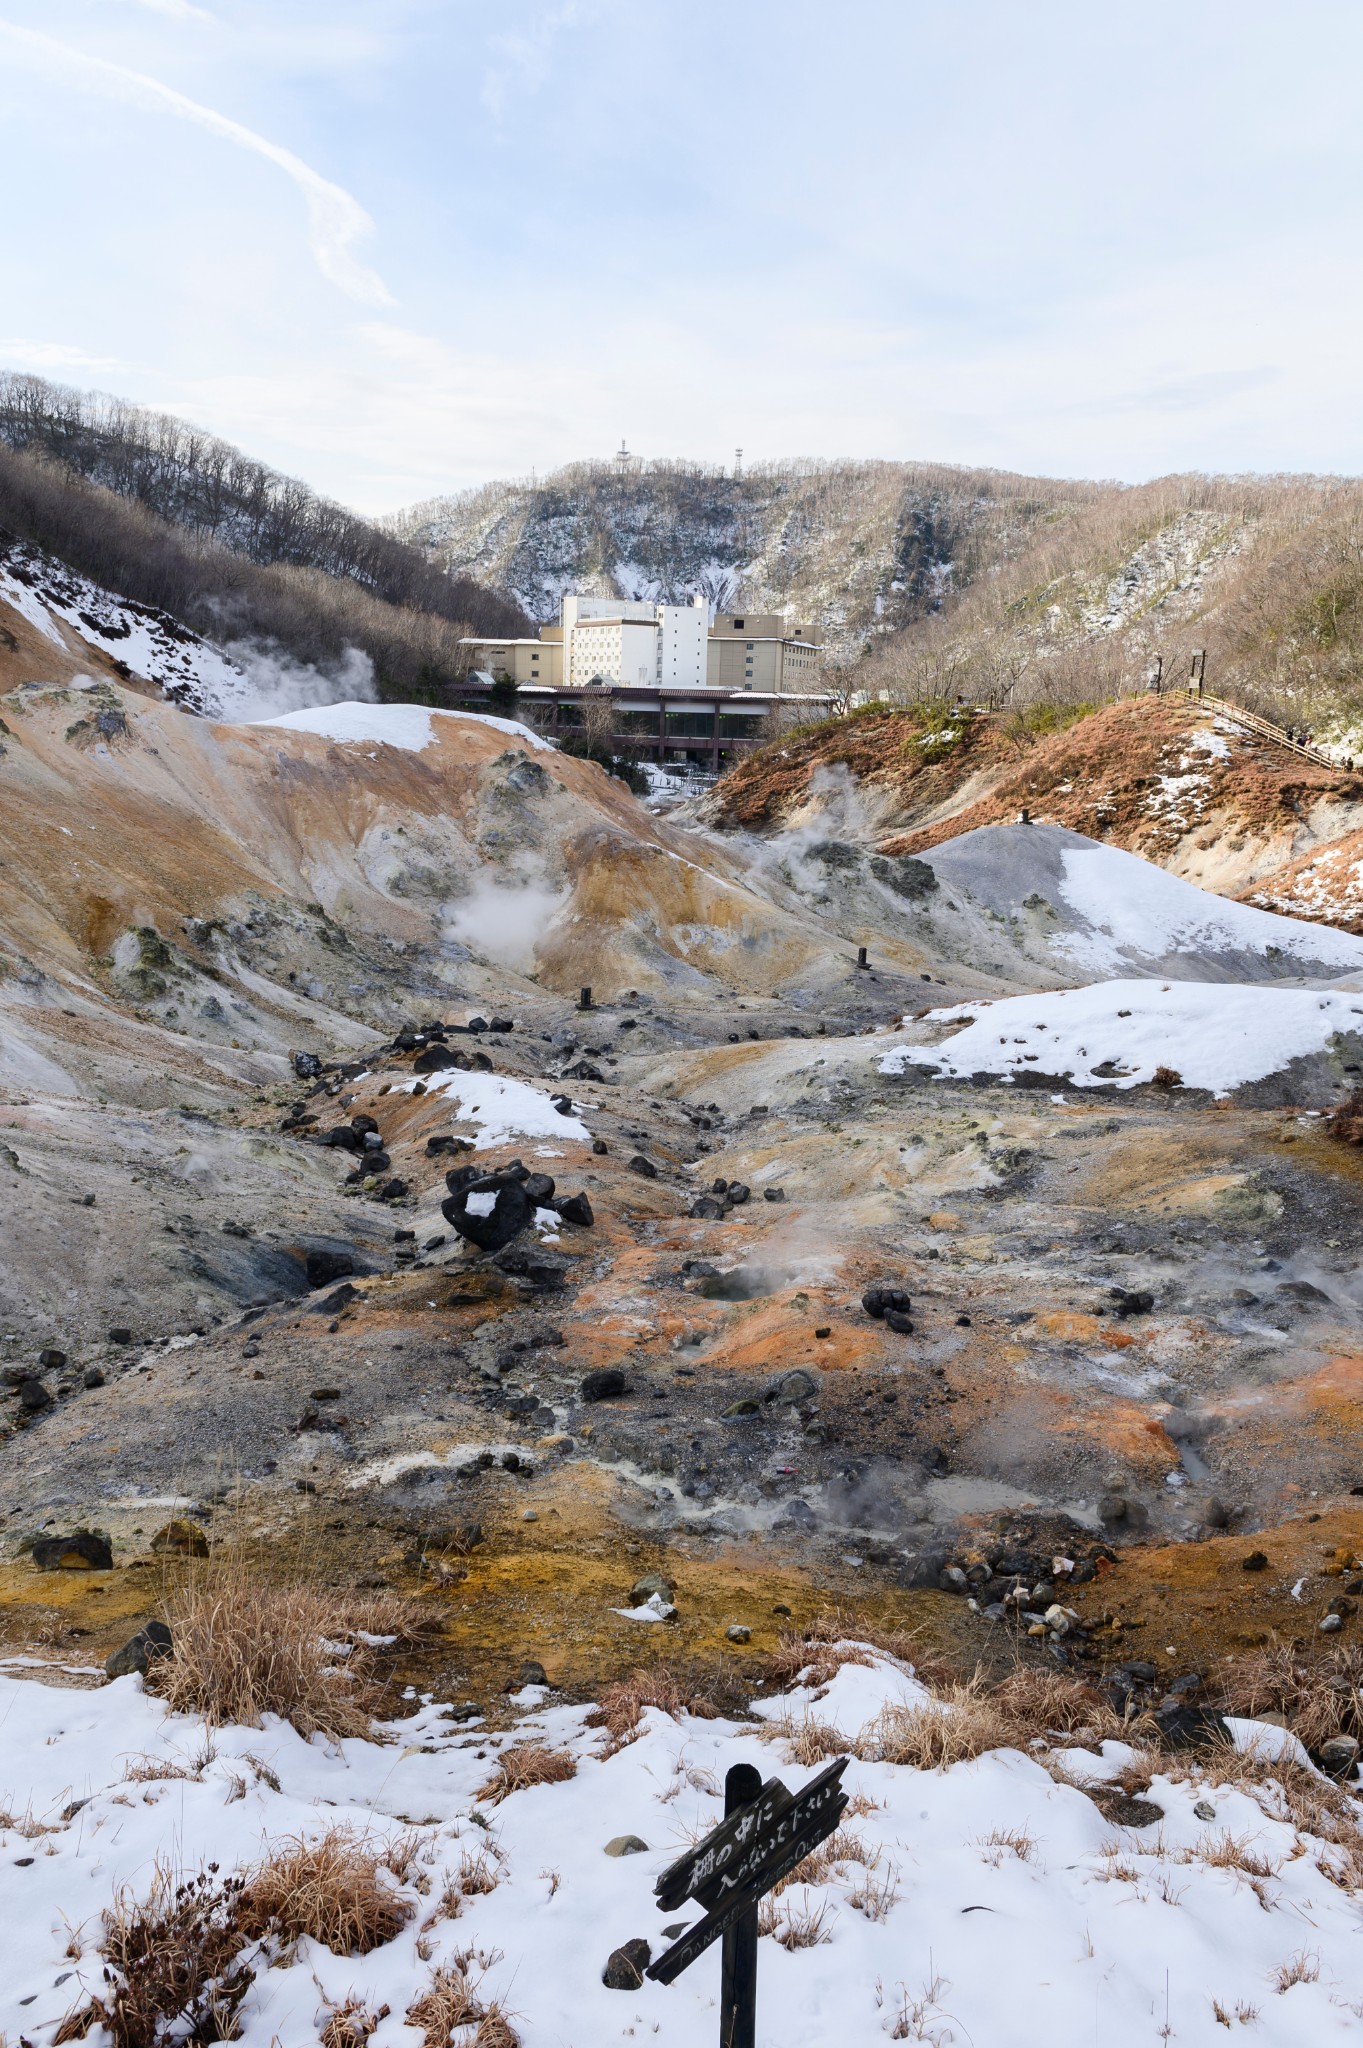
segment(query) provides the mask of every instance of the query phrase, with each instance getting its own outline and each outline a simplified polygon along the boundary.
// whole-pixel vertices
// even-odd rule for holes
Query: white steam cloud
[[[541,882],[485,879],[476,883],[471,893],[446,907],[445,936],[487,959],[511,968],[526,969],[533,965],[536,947],[568,900],[568,889],[556,890]]]
[[[234,722],[255,722],[293,711],[346,702],[376,702],[378,698],[374,664],[364,651],[348,644],[336,661],[320,666],[297,661],[276,643],[247,638],[222,643],[222,652],[242,674],[243,682],[231,695],[220,689],[221,716]]]

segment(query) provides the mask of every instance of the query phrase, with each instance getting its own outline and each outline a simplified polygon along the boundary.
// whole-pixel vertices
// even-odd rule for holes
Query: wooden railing
[[[1184,686],[1181,693],[1258,737],[1268,740],[1315,764],[1337,771],[1343,766],[1324,752],[1309,743],[1297,740],[1285,729],[1233,703],[1203,690],[1194,683]]]

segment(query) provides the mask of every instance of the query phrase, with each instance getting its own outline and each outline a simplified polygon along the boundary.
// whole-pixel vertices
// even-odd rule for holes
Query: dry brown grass
[[[1272,1981],[1279,1994],[1283,1994],[1295,1985],[1301,1983],[1312,1983],[1319,1980],[1321,1967],[1319,1955],[1303,1949],[1274,1971]]]
[[[757,1739],[764,1742],[783,1741],[789,1761],[808,1767],[840,1755],[852,1754],[854,1746],[837,1728],[806,1714],[801,1716],[786,1715],[770,1718],[756,1731]]]
[[[424,1596],[409,1597],[385,1592],[366,1595],[347,1595],[344,1603],[343,1618],[339,1619],[339,1633],[343,1636],[369,1635],[404,1646],[425,1646],[445,1633],[445,1615],[441,1608]]]
[[[868,1869],[863,1877],[853,1884],[847,1893],[848,1903],[872,1922],[879,1923],[885,1920],[899,1896],[898,1871],[892,1867],[881,1871]]]
[[[1268,1710],[1282,1713],[1302,1742],[1310,1749],[1341,1733],[1363,1738],[1363,1646],[1347,1645],[1314,1655],[1289,1642],[1276,1640],[1228,1664],[1222,1675],[1221,1693],[1224,1710],[1252,1718]]]
[[[569,1752],[555,1750],[541,1743],[527,1742],[508,1746],[499,1757],[496,1770],[478,1791],[477,1798],[495,1806],[514,1792],[536,1785],[563,1782],[576,1776],[577,1763]]]
[[[423,2048],[448,2048],[455,2028],[474,2028],[470,2048],[519,2048],[519,2037],[503,2007],[496,2001],[485,2002],[469,1973],[470,1958],[465,1957],[434,1972],[428,1988],[408,2006],[405,2017],[410,2024],[422,2030]]]
[[[391,2009],[387,2004],[375,2009],[352,1996],[341,2005],[333,2008],[320,2034],[322,2048],[363,2048],[382,2020],[389,2015]]]
[[[1022,1828],[1005,1829],[997,1826],[986,1835],[978,1839],[978,1845],[987,1852],[985,1860],[997,1867],[1001,1865],[1005,1852],[1022,1861],[1030,1861],[1036,1845],[1034,1839]]]
[[[697,1718],[716,1718],[732,1709],[733,1677],[660,1662],[604,1687],[596,1707],[586,1716],[586,1725],[605,1728],[610,1739],[606,1754],[632,1740],[647,1709],[654,1708],[677,1720],[685,1713]]]
[[[993,1687],[991,1695],[1003,1713],[1014,1722],[1022,1739],[1053,1734],[1083,1735],[1087,1744],[1108,1739],[1129,1739],[1131,1730],[1097,1689],[1079,1680],[1031,1666],[1020,1666]]]
[[[863,1733],[857,1752],[869,1760],[937,1770],[977,1758],[991,1750],[1015,1745],[1019,1738],[1018,1725],[976,1679],[946,1686],[931,1703],[887,1706]]]
[[[836,1916],[828,1901],[798,1901],[785,1899],[779,1905],[770,1893],[760,1903],[758,1911],[758,1934],[773,1936],[780,1945],[790,1951],[824,1944],[831,1940],[833,1920]]]
[[[239,2007],[255,1976],[242,1959],[244,1939],[238,1916],[240,1880],[220,1882],[212,1869],[180,1882],[163,1866],[157,1867],[148,1899],[139,1902],[126,1890],[118,1891],[104,1915],[100,1950],[105,1962],[103,1991],[64,2019],[54,2035],[56,2044],[82,2039],[97,2025],[107,2030],[115,2048],[154,2048],[173,2036],[211,2042],[236,2038]]]
[[[1210,1745],[1193,1756],[1183,1753],[1164,1755],[1149,1749],[1138,1750],[1109,1786],[1137,1797],[1148,1791],[1154,1774],[1211,1792],[1223,1786],[1248,1793],[1269,1819],[1291,1824],[1310,1843],[1323,1845],[1316,1853],[1317,1866],[1328,1879],[1349,1893],[1363,1893],[1363,1811],[1346,1789],[1290,1758],[1271,1758],[1265,1749],[1241,1751],[1227,1740]]]
[[[825,1686],[845,1664],[870,1665],[874,1661],[872,1655],[857,1642],[839,1640],[835,1642],[812,1640],[788,1631],[779,1635],[777,1648],[767,1660],[765,1673],[768,1683],[779,1689],[788,1688],[797,1682],[815,1688]]]
[[[391,1880],[395,1860],[404,1871],[411,1856],[405,1848],[375,1847],[340,1826],[313,1840],[298,1837],[282,1845],[248,1878],[239,1897],[238,1916],[243,1931],[254,1938],[270,1936],[290,1947],[307,1935],[340,1955],[365,1954],[393,1938],[412,1916],[412,1905],[398,1894]]]
[[[1276,1877],[1280,1866],[1251,1845],[1249,1836],[1235,1836],[1227,1829],[1218,1835],[1201,1837],[1193,1847],[1181,1853],[1180,1860],[1236,1871],[1260,1879]]]
[[[475,1849],[462,1851],[458,1869],[448,1879],[425,1926],[429,1928],[441,1918],[458,1918],[462,1912],[465,1898],[492,1892],[500,1882],[501,1870],[500,1860],[490,1844],[482,1844]]]
[[[198,1757],[190,1760],[178,1760],[145,1754],[129,1759],[123,1774],[123,1782],[144,1783],[179,1780],[201,1782],[204,1769],[215,1759],[216,1750],[210,1741],[204,1748]]]
[[[174,1635],[175,1653],[155,1664],[149,1682],[174,1710],[199,1714],[208,1721],[258,1727],[267,1712],[288,1720],[305,1737],[320,1732],[334,1739],[372,1734],[372,1718],[382,1702],[370,1650],[358,1643],[342,1664],[328,1644],[351,1629],[334,1596],[309,1587],[274,1587],[224,1570],[186,1576],[166,1599],[166,1617]]]

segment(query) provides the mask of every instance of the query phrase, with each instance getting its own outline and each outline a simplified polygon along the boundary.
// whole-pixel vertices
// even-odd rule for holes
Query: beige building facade
[[[807,691],[817,683],[819,648],[799,626],[790,627],[780,614],[729,613],[717,615],[708,635],[707,681],[712,687],[780,694]]]
[[[791,628],[780,615],[721,613],[707,629],[708,609],[700,596],[685,606],[569,595],[563,597],[559,624],[541,628],[538,638],[481,638],[467,640],[471,669],[517,684],[581,688],[601,684],[671,689],[708,688],[774,694],[800,694],[818,687],[820,648],[798,627]]]

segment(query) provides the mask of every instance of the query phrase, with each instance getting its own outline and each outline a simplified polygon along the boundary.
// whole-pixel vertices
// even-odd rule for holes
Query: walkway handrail
[[[1183,685],[1183,693],[1196,702],[1227,718],[1258,736],[1269,740],[1314,763],[1338,772],[1341,764],[1311,744],[1296,740],[1284,729],[1229,701],[1201,690],[1195,685]]]

